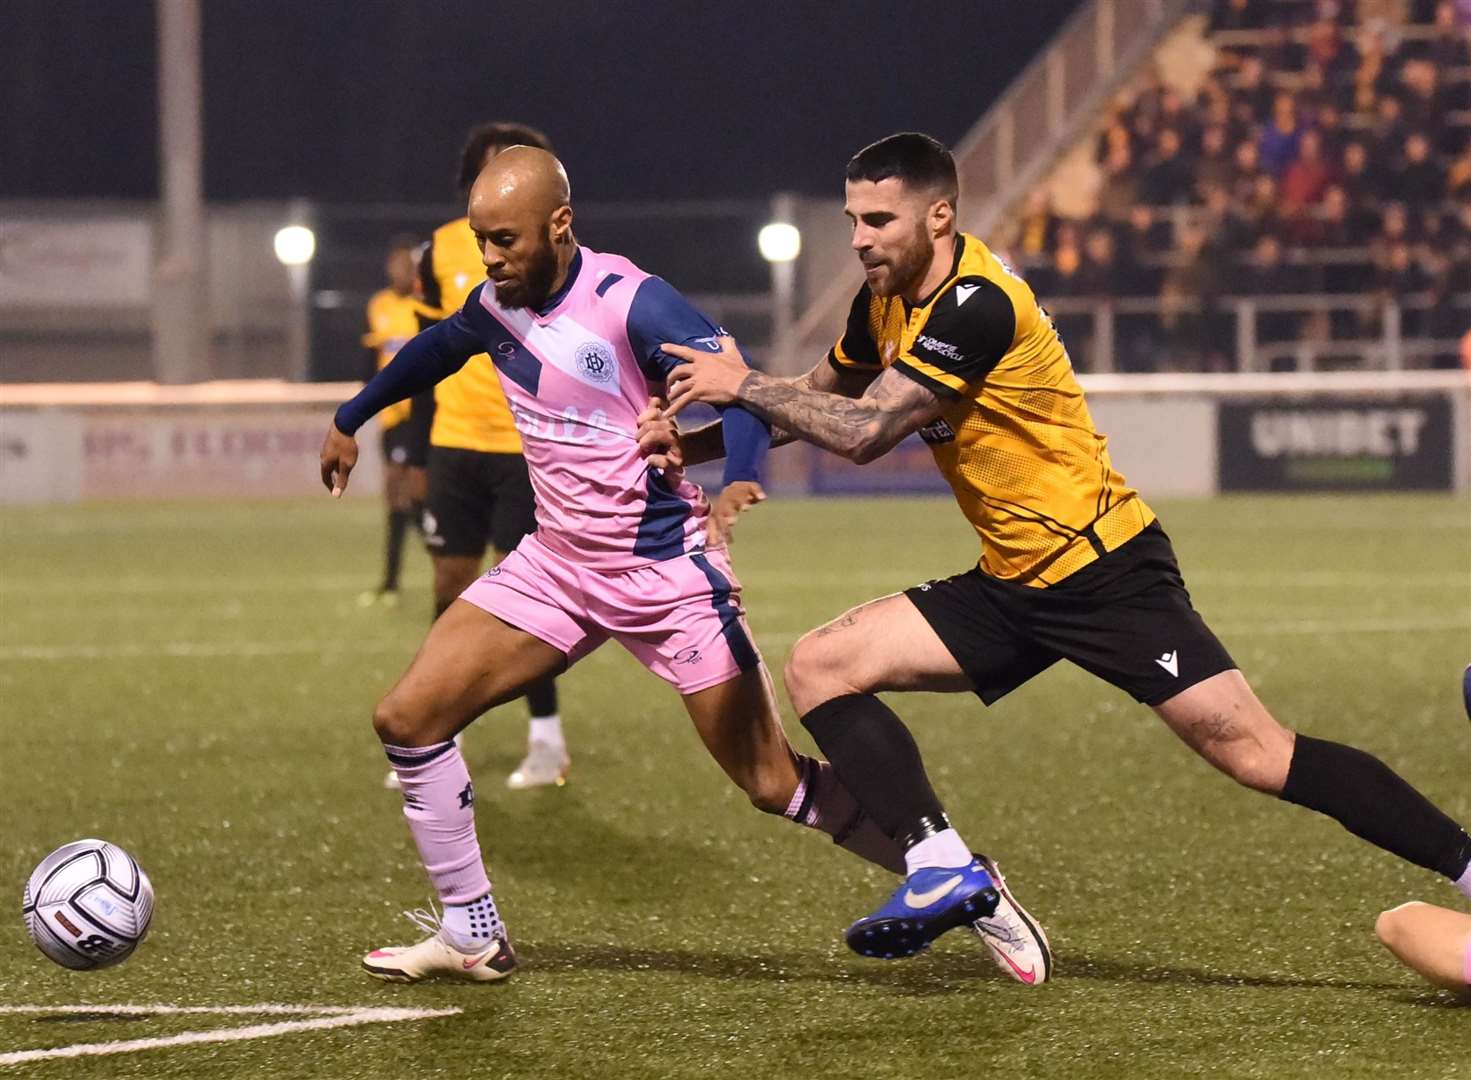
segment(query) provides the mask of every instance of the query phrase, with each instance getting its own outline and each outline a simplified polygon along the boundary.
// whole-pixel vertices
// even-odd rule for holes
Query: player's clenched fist
[[[346,488],[349,476],[358,459],[358,448],[355,438],[341,432],[334,423],[330,426],[321,451],[320,460],[322,481],[334,497],[340,498]]]
[[[637,417],[637,439],[640,452],[652,467],[663,470],[680,469],[684,463],[678,425],[672,417],[666,417],[663,410],[665,404],[660,398],[650,398],[648,406]]]

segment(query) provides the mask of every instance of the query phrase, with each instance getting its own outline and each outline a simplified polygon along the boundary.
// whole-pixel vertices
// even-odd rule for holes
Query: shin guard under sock
[[[905,848],[950,826],[929,781],[915,739],[897,715],[872,694],[848,694],[822,703],[801,718],[844,786],[885,835],[891,836]]]
[[[1454,882],[1464,876],[1471,861],[1471,836],[1376,757],[1351,747],[1299,734],[1281,798],[1334,818],[1351,833],[1407,861],[1442,874]]]

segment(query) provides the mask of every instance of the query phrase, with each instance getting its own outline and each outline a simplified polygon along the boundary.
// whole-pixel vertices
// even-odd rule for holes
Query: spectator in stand
[[[1294,221],[1294,236],[1310,236],[1311,229],[1303,230],[1300,225],[1309,219],[1309,212],[1321,199],[1325,190],[1336,177],[1323,152],[1321,138],[1315,130],[1309,129],[1302,136],[1297,159],[1284,173],[1280,188],[1284,215]]]
[[[1238,204],[1238,212],[1245,226],[1241,236],[1252,238],[1253,242],[1268,233],[1277,234],[1283,227],[1282,209],[1277,182],[1270,175],[1262,174],[1258,178],[1249,197]]]
[[[1159,133],[1153,157],[1139,180],[1139,197],[1150,205],[1166,205],[1191,201],[1194,187],[1191,163],[1182,155],[1182,140],[1180,134],[1171,128],[1164,128]]]
[[[1459,133],[1445,123],[1445,108],[1442,98],[1440,76],[1433,64],[1423,59],[1414,59],[1406,62],[1401,75],[1402,89],[1399,96],[1401,105],[1401,122],[1407,129],[1428,132],[1436,149],[1445,152],[1453,152],[1459,145]]]
[[[1093,297],[1109,297],[1120,292],[1119,269],[1114,237],[1112,233],[1106,226],[1096,225],[1088,230],[1085,240],[1082,263],[1072,283],[1078,295]]]
[[[1471,196],[1471,142],[1468,142],[1455,159],[1451,162],[1446,174],[1445,196],[1453,200],[1461,200]]]
[[[1347,144],[1344,151],[1342,167],[1339,180],[1355,207],[1371,209],[1377,205],[1384,187],[1381,172],[1372,159],[1365,144],[1356,140]]]
[[[1471,66],[1471,44],[1468,40],[1467,27],[1458,23],[1455,7],[1449,0],[1442,0],[1436,5],[1434,16],[1435,36],[1426,44],[1425,55],[1434,68],[1441,72]],[[1448,108],[1463,109],[1468,106],[1468,83],[1463,81],[1458,84],[1446,86],[1448,97],[1446,104]]]
[[[1391,244],[1386,248],[1383,260],[1379,265],[1379,288],[1386,298],[1400,299],[1425,290],[1429,284],[1429,278],[1415,256],[1414,250],[1410,244],[1402,240]]]
[[[1262,132],[1259,142],[1260,161],[1263,169],[1274,176],[1281,176],[1289,165],[1297,158],[1302,134],[1302,129],[1295,100],[1292,94],[1283,92],[1276,95],[1273,101],[1272,116]]]
[[[1115,115],[1100,136],[1095,155],[1096,163],[1103,164],[1116,151],[1121,150],[1132,154],[1133,146],[1132,136],[1128,127],[1124,124],[1119,115]]]
[[[1344,130],[1342,114],[1337,105],[1330,101],[1315,111],[1314,128],[1318,132],[1325,155],[1333,161],[1337,162],[1342,160],[1343,151],[1348,141],[1348,133]]]
[[[1204,209],[1198,220],[1211,242],[1231,252],[1250,245],[1254,227],[1232,200],[1224,187],[1217,185],[1206,187],[1203,194]]]
[[[1168,223],[1157,219],[1152,209],[1148,205],[1137,204],[1129,210],[1127,221],[1119,247],[1126,252],[1125,258],[1135,265],[1146,265],[1171,247],[1171,230]]]
[[[1298,268],[1285,264],[1281,241],[1272,233],[1265,233],[1257,241],[1241,274],[1240,289],[1242,293],[1261,298],[1289,297],[1306,291],[1306,283]],[[1302,318],[1301,313],[1290,311],[1263,311],[1257,315],[1257,336],[1259,341],[1270,344],[1291,341],[1297,337]]]
[[[1263,174],[1260,162],[1260,154],[1257,144],[1253,141],[1244,141],[1237,146],[1233,156],[1233,173],[1230,180],[1229,191],[1234,202],[1243,203],[1249,200],[1256,188],[1258,180]]]
[[[1193,225],[1181,229],[1176,263],[1166,274],[1160,293],[1161,326],[1166,344],[1165,351],[1174,370],[1215,371],[1228,370],[1229,329],[1218,305],[1226,279],[1225,267],[1219,249],[1207,246],[1205,230]]]
[[[1140,201],[1139,182],[1135,174],[1131,152],[1127,145],[1112,147],[1103,165],[1103,179],[1104,183],[1099,202],[1100,212],[1111,218],[1120,218],[1128,213],[1129,208]]]
[[[1368,245],[1379,224],[1377,216],[1367,209],[1354,206],[1344,188],[1336,184],[1326,188],[1317,219],[1317,229],[1312,240],[1314,246],[1337,248],[1364,247]]]
[[[1266,70],[1262,59],[1256,55],[1248,55],[1241,63],[1232,91],[1232,98],[1246,105],[1249,109],[1249,122],[1256,122],[1264,118],[1272,104],[1274,92],[1266,79]]]
[[[1079,273],[1082,268],[1082,254],[1077,242],[1076,227],[1070,223],[1064,223],[1058,228],[1057,243],[1047,281],[1049,294],[1061,297],[1072,297],[1080,295]]]
[[[1194,171],[1197,195],[1203,203],[1206,192],[1212,188],[1226,189],[1232,181],[1235,169],[1227,142],[1227,132],[1224,126],[1212,125],[1203,129],[1200,140],[1200,152],[1195,162]]]
[[[1199,145],[1200,126],[1198,117],[1178,91],[1168,88],[1160,95],[1159,116],[1159,124],[1162,130],[1173,130],[1178,136],[1186,152],[1193,152]]]
[[[1370,130],[1372,143],[1371,148],[1375,157],[1381,162],[1393,161],[1402,153],[1404,141],[1408,133],[1404,125],[1402,104],[1397,97],[1387,94],[1379,98]]]
[[[1358,66],[1358,58],[1353,47],[1344,41],[1338,26],[1329,19],[1320,19],[1309,28],[1306,60],[1309,69],[1319,73],[1324,86],[1334,95],[1340,94],[1353,84],[1354,74]]]
[[[1030,263],[1051,249],[1059,221],[1053,210],[1050,192],[1045,188],[1034,188],[1027,199],[1018,224],[1017,248],[1024,262]]]
[[[1353,111],[1361,113],[1370,112],[1375,109],[1379,97],[1389,88],[1391,81],[1387,62],[1385,45],[1382,36],[1372,28],[1366,27],[1360,31],[1357,39],[1358,65],[1353,77]]]
[[[1403,157],[1398,167],[1390,175],[1386,191],[1389,196],[1410,206],[1423,207],[1437,204],[1443,200],[1447,191],[1445,175],[1431,155],[1431,142],[1424,133],[1414,132],[1406,138],[1403,145]]]
[[[1225,130],[1227,147],[1233,146],[1251,134],[1251,126],[1238,124],[1233,115],[1233,97],[1219,82],[1212,80],[1203,92],[1202,117],[1203,127],[1220,127]]]

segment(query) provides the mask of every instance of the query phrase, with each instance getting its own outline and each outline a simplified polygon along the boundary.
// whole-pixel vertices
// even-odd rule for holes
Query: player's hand
[[[733,542],[733,530],[739,515],[766,498],[766,494],[758,482],[751,481],[736,481],[725,487],[712,505],[706,528],[707,547],[717,547]]]
[[[340,498],[347,486],[349,476],[358,459],[358,446],[354,438],[341,432],[333,423],[329,429],[322,448],[320,458],[322,481],[334,498]]]
[[[670,404],[664,415],[672,417],[693,401],[701,401],[714,405],[728,404],[736,400],[742,384],[750,372],[732,336],[719,337],[720,351],[713,353],[705,350],[667,343],[661,346],[662,352],[685,362],[673,368],[667,376]]]
[[[647,408],[637,416],[637,439],[640,452],[652,467],[667,471],[682,469],[684,462],[678,426],[675,420],[666,416],[664,412],[667,402],[657,397],[650,397]]]

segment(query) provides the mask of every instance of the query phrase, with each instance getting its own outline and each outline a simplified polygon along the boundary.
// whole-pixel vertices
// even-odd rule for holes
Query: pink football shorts
[[[461,598],[564,652],[570,666],[611,638],[617,640],[649,670],[686,695],[724,682],[761,664],[740,605],[740,586],[731,570],[726,549],[696,552],[626,570],[598,570],[579,565],[549,550],[534,534],[524,537],[514,551],[465,590]]]

